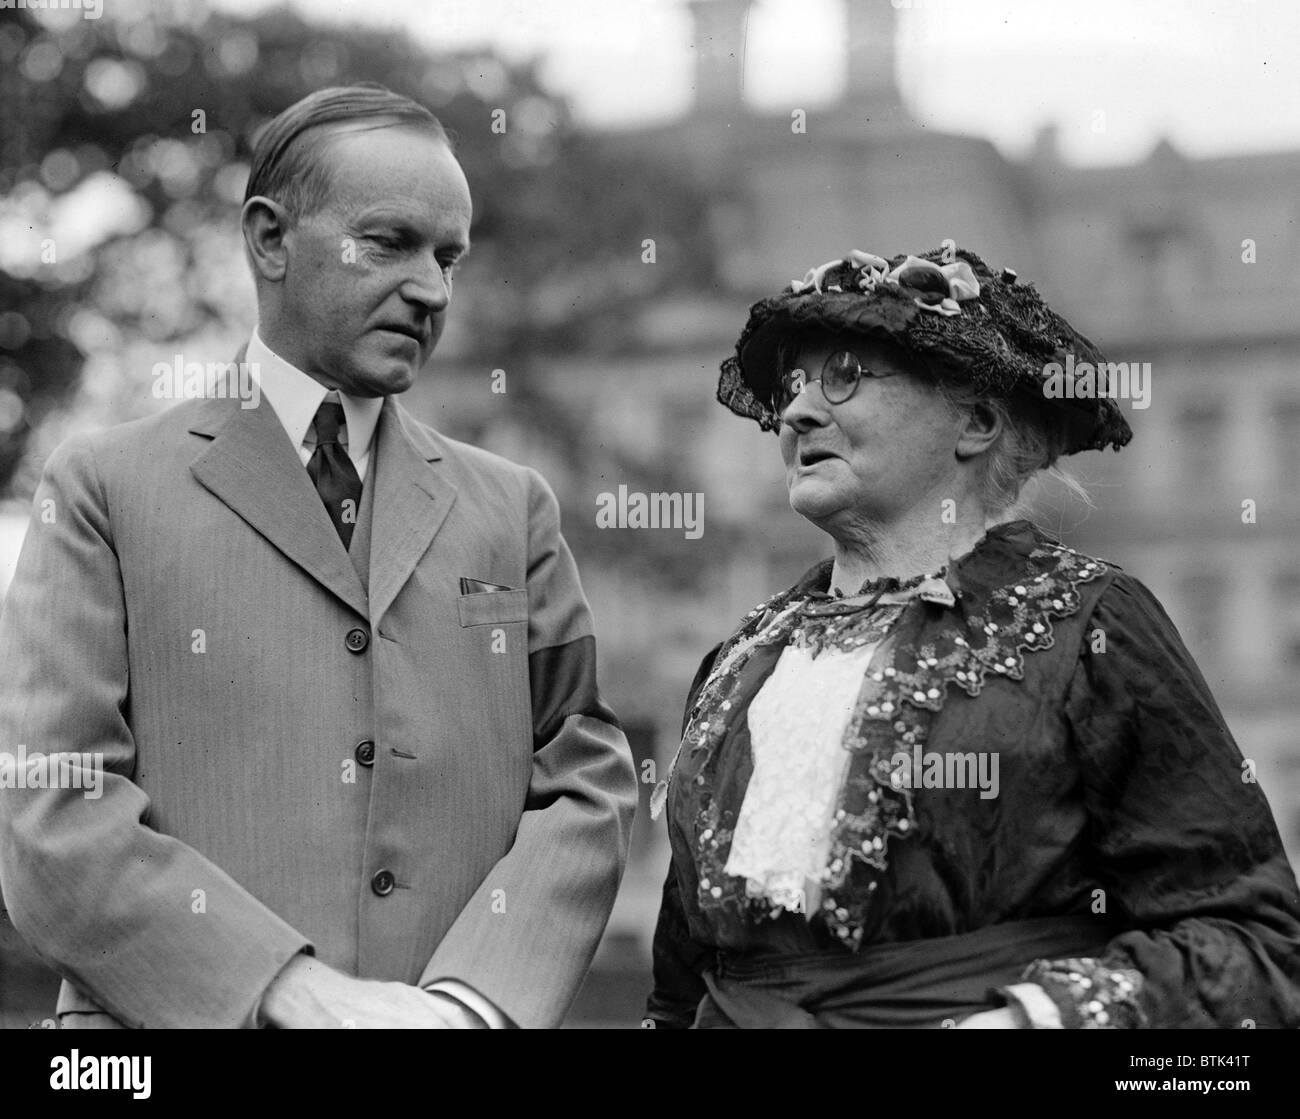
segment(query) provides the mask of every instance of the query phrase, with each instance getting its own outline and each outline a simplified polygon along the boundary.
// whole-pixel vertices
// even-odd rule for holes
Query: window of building
[[[1217,658],[1220,646],[1227,638],[1224,624],[1227,583],[1223,575],[1215,571],[1204,570],[1189,574],[1180,581],[1181,610],[1178,625],[1186,643],[1197,660],[1211,661]]]
[[[1278,480],[1284,494],[1296,495],[1294,487],[1300,484],[1300,399],[1279,401],[1272,410],[1274,429],[1273,448]]]
[[[1279,665],[1285,667],[1300,667],[1300,568],[1284,571],[1277,580],[1277,598],[1274,616],[1278,621],[1276,632]]]
[[[1293,861],[1300,865],[1300,755],[1282,755],[1280,760],[1281,786],[1277,790],[1266,789],[1271,801],[1278,805],[1275,813],[1284,844]],[[1288,749],[1294,750],[1294,746],[1287,746]]]
[[[1201,487],[1212,483],[1222,475],[1223,457],[1221,449],[1225,419],[1222,406],[1209,400],[1188,405],[1180,411],[1177,435],[1184,477],[1190,483]]]

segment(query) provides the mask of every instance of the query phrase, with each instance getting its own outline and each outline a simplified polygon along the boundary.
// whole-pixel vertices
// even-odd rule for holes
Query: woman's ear
[[[973,406],[964,413],[959,430],[955,453],[959,459],[974,457],[987,451],[997,442],[1003,430],[1004,416],[1000,410],[988,404],[981,403]]]
[[[285,235],[289,227],[288,213],[282,205],[264,196],[255,196],[245,201],[241,214],[241,227],[249,259],[258,278],[276,283],[283,278],[287,265]]]

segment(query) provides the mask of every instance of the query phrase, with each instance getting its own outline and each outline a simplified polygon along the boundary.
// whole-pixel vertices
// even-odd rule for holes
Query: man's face
[[[408,390],[435,348],[451,297],[453,267],[468,249],[472,207],[465,175],[446,144],[425,132],[406,126],[340,130],[325,142],[332,191],[324,207],[294,223],[284,236],[286,271],[276,293],[277,330],[283,356],[328,386],[356,396],[384,396]]]

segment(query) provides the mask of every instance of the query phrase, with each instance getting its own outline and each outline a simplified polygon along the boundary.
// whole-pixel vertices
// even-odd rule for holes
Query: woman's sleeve
[[[654,988],[649,998],[642,1025],[647,1028],[689,1028],[693,1023],[697,1006],[707,990],[700,974],[713,957],[709,948],[692,939],[680,895],[676,867],[670,862],[667,873],[652,947]],[[721,646],[719,643],[704,657],[689,690],[682,727],[683,733],[699,691],[708,677]]]
[[[1080,766],[1090,826],[1089,849],[1106,914],[1130,930],[1114,938],[1101,958],[1035,961],[1023,978],[1041,986],[1056,1005],[1066,1027],[1236,1028],[1300,1026],[1300,892],[1252,763],[1242,757],[1205,682],[1161,605],[1141,583],[1121,573],[1100,599],[1085,632],[1082,653],[1071,684],[1066,713]]]
[[[681,903],[675,868],[669,865],[652,948],[654,988],[648,1000],[643,1027],[688,1029],[693,1023],[697,1008],[706,991],[701,972],[713,957],[708,948],[691,939]]]

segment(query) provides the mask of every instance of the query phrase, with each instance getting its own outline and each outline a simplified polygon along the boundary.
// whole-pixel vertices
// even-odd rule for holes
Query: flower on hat
[[[781,343],[785,337],[813,332],[843,333],[887,339],[927,370],[955,382],[964,381],[995,399],[1031,394],[1036,402],[1043,399],[1044,364],[1072,351],[1096,363],[1104,360],[1096,346],[1047,305],[1032,284],[1021,282],[1010,268],[995,273],[976,253],[947,244],[919,255],[895,254],[887,258],[857,249],[813,269],[779,293],[754,303],[732,354],[722,362],[716,398],[734,413],[755,420],[765,431],[780,432],[784,422],[772,405],[772,389],[781,373]],[[1115,399],[1049,401],[1050,419],[1060,427],[1066,453],[1126,445],[1133,435]]]
[[[809,270],[802,281],[792,281],[791,292],[797,294],[830,292],[843,293],[846,280],[865,293],[884,285],[912,295],[916,305],[923,310],[946,316],[961,314],[961,301],[979,298],[980,284],[970,265],[964,259],[942,265],[910,255],[899,265],[891,270],[887,259],[854,248],[843,260],[832,260]],[[834,271],[839,282],[826,283],[828,276]]]

